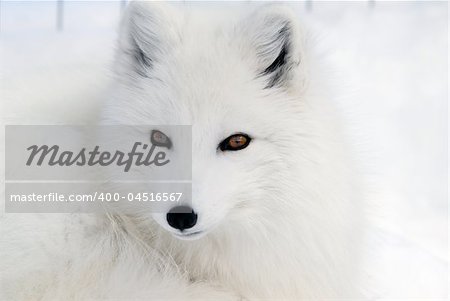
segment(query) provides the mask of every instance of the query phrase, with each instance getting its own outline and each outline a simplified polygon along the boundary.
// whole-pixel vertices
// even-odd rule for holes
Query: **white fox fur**
[[[363,205],[358,176],[354,171],[353,152],[343,132],[328,79],[305,31],[300,28],[298,18],[288,8],[270,5],[239,13],[181,8],[162,4],[134,2],[129,5],[123,20],[115,65],[114,81],[109,90],[107,99],[100,108],[100,124],[192,124],[192,204],[199,217],[194,229],[203,231],[203,235],[194,240],[181,240],[175,237],[163,214],[139,211],[134,215],[36,215],[6,216],[2,218],[0,260],[2,287],[0,299],[50,300],[85,299],[206,300],[318,300],[330,298],[361,297],[361,260],[364,223]],[[247,133],[253,139],[246,149],[235,152],[218,152],[217,145],[225,138],[237,132]]]

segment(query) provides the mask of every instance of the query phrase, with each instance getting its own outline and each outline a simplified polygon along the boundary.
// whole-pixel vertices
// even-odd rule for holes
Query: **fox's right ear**
[[[117,72],[127,72],[134,71],[141,76],[148,77],[149,70],[156,61],[163,59],[165,54],[171,49],[178,39],[178,35],[176,31],[177,25],[172,23],[179,18],[173,15],[177,12],[174,9],[163,3],[158,3],[147,1],[131,1],[125,11],[120,28],[119,41],[119,50],[117,54],[118,67],[125,68]]]

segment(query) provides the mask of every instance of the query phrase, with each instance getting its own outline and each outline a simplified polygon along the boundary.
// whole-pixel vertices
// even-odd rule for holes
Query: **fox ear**
[[[119,38],[119,51],[118,58],[120,65],[128,70],[135,70],[139,75],[147,77],[149,71],[154,63],[163,57],[175,42],[177,38],[176,27],[171,21],[178,19],[172,14],[176,13],[170,7],[162,3],[158,3],[143,1],[132,1],[128,6],[123,16]]]
[[[264,78],[267,83],[266,88],[270,88],[276,86],[284,86],[289,84],[295,76],[301,59],[301,50],[299,46],[301,37],[299,25],[293,12],[288,7],[268,5],[260,8],[245,21],[245,25],[246,37],[250,42],[253,55],[256,55],[256,66],[258,75]]]

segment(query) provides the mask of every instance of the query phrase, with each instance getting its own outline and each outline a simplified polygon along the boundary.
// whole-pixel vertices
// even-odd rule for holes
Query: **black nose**
[[[197,215],[193,210],[191,207],[185,206],[179,206],[171,209],[167,215],[167,221],[170,226],[181,231],[191,228],[196,224],[197,220]]]

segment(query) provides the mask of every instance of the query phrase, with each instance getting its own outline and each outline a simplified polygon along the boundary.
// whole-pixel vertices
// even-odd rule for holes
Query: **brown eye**
[[[171,148],[172,144],[171,140],[162,132],[158,130],[153,130],[151,134],[151,140],[152,144],[156,146],[165,147],[169,149]]]
[[[246,148],[249,144],[251,140],[251,139],[248,135],[244,134],[236,134],[230,136],[224,140],[219,144],[219,149],[222,151],[235,151],[240,150]]]

